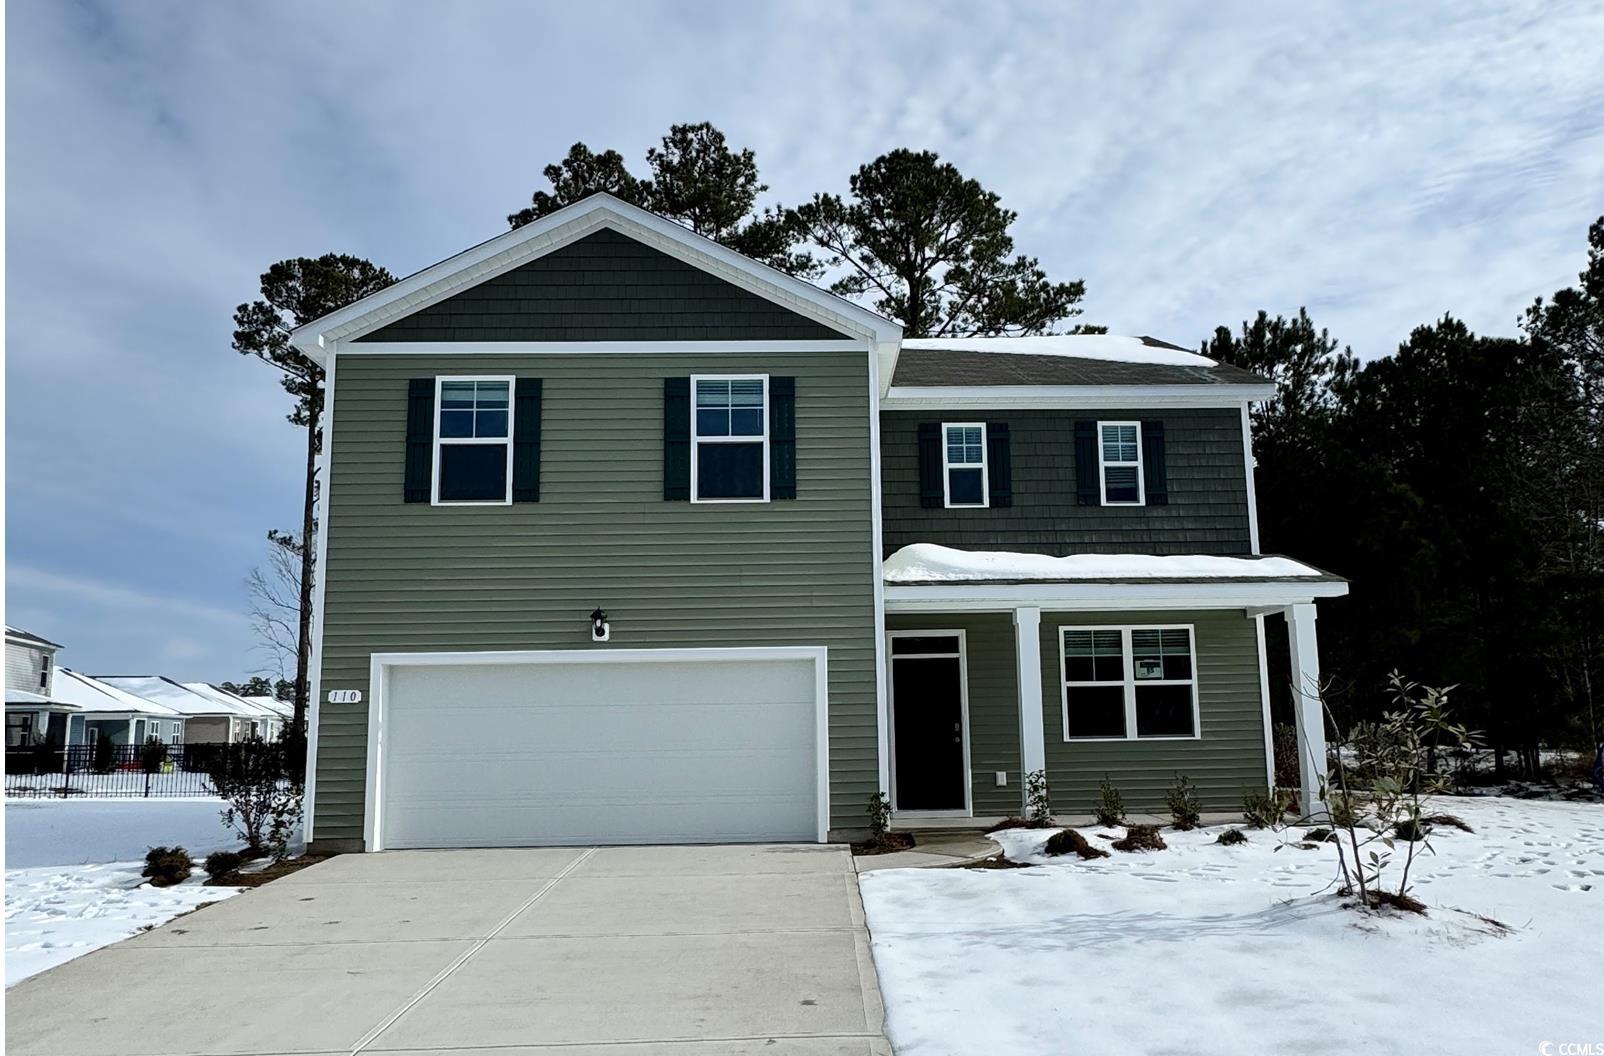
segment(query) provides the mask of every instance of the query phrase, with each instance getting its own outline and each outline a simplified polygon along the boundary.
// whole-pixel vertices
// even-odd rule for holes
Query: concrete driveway
[[[786,845],[388,852],[338,857],[25,981],[6,994],[6,1051],[13,1056],[177,1056],[181,1054],[456,1053],[492,1051],[498,1056],[632,1056],[649,1053],[790,1056],[890,1054],[881,1031],[882,1011],[851,860],[843,847]]]

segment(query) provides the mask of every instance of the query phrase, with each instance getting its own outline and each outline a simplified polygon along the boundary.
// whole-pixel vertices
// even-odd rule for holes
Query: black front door
[[[962,701],[962,669],[957,636],[893,637],[892,641],[893,710],[896,806],[899,811],[963,811],[966,807]]]

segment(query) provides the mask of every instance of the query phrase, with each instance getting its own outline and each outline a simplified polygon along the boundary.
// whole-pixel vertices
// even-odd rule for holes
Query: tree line
[[[1277,397],[1254,410],[1257,490],[1263,548],[1312,562],[1353,581],[1351,597],[1321,607],[1322,654],[1334,704],[1361,717],[1378,711],[1390,669],[1433,684],[1457,683],[1456,699],[1498,745],[1533,763],[1538,742],[1599,743],[1597,693],[1604,641],[1604,470],[1599,421],[1604,390],[1604,223],[1592,227],[1590,260],[1579,284],[1531,306],[1513,337],[1481,337],[1450,316],[1416,329],[1393,355],[1363,363],[1300,310],[1291,319],[1262,312],[1235,331],[1223,326],[1201,344],[1202,353],[1275,379]],[[1080,322],[1085,283],[1050,278],[1035,257],[1018,252],[1010,232],[1017,217],[995,194],[930,151],[891,150],[851,173],[846,194],[819,193],[793,206],[758,206],[765,191],[752,149],[734,149],[716,126],[706,122],[673,126],[634,172],[622,154],[577,143],[542,171],[547,185],[506,218],[514,229],[602,190],[655,212],[781,271],[822,284],[899,322],[908,337],[1103,332]],[[262,275],[260,297],[236,309],[233,349],[274,367],[294,404],[288,421],[307,430],[307,478],[300,531],[269,533],[280,573],[292,568],[299,584],[294,634],[257,606],[267,645],[284,659],[293,636],[297,727],[305,716],[322,370],[288,346],[290,330],[395,282],[391,272],[359,257],[334,253],[277,262]]]

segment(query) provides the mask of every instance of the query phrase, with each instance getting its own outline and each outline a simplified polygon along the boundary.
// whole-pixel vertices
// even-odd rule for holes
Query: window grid
[[[989,506],[989,468],[986,455],[987,438],[985,423],[943,423],[942,430],[943,464],[943,495],[945,508],[983,508]],[[976,481],[978,477],[978,501],[966,501],[963,495],[954,495],[962,488],[972,489]],[[955,488],[955,472],[960,486]]]
[[[1141,427],[1139,422],[1098,422],[1098,435],[1100,501],[1103,506],[1139,506],[1145,504],[1145,485],[1142,461]]]
[[[770,493],[769,417],[768,374],[691,376],[691,478],[690,499],[691,503],[719,503],[768,502]],[[760,448],[762,483],[761,494],[747,497],[701,497],[699,448],[705,444],[748,444]]]
[[[431,499],[433,505],[510,505],[512,492],[512,401],[516,379],[510,376],[448,376],[436,377]],[[501,498],[441,499],[442,450],[447,446],[504,446],[503,477],[503,494]]]
[[[1061,729],[1064,741],[1181,740],[1201,740],[1201,730],[1194,628],[1190,625],[1166,625],[1162,626],[1088,626],[1060,628]],[[1124,735],[1074,735],[1070,733],[1069,706],[1070,689],[1107,687],[1122,685],[1125,716]],[[1191,734],[1141,734],[1138,725],[1137,688],[1183,686],[1191,689]],[[1112,649],[1112,636],[1119,636],[1120,678],[1105,678],[1099,670],[1096,678],[1070,680],[1071,640],[1092,636],[1094,662],[1106,655],[1104,649]],[[1135,662],[1136,655],[1159,658],[1161,677],[1138,677]],[[1186,659],[1187,678],[1164,677],[1163,663],[1169,657]],[[1087,654],[1082,647],[1073,655],[1083,659]],[[1137,653],[1135,643],[1138,639],[1143,642],[1142,651]]]

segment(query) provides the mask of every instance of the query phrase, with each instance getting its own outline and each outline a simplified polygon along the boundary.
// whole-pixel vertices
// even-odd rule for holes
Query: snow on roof
[[[186,716],[213,716],[224,715],[240,717],[259,718],[260,714],[242,701],[228,701],[200,694],[171,679],[161,676],[96,676],[97,680],[133,695],[158,703]]]
[[[904,546],[883,563],[885,584],[970,582],[1184,580],[1244,579],[1248,580],[1331,578],[1327,573],[1285,557],[1229,557],[1202,555],[1161,556],[1134,554],[1081,554],[1063,557],[1005,552],[966,551],[924,543]]]
[[[75,711],[176,716],[179,712],[154,701],[132,694],[70,669],[57,666],[54,670],[52,699],[72,706]]]
[[[32,644],[40,645],[54,649],[63,648],[60,644],[51,641],[33,633],[10,625],[6,625],[5,630],[7,638],[12,638]]]
[[[29,690],[7,687],[5,693],[5,704],[10,705],[17,705],[41,707],[60,703],[47,696]]]
[[[267,709],[284,718],[292,718],[294,713],[293,705],[270,696],[262,695],[254,695],[241,698],[251,703]]]
[[[1082,334],[976,338],[905,338],[900,345],[905,349],[1027,354],[1147,364],[1211,368],[1219,365],[1214,359],[1139,337]]]
[[[199,695],[229,706],[237,706],[248,709],[253,717],[277,717],[277,712],[270,708],[265,707],[251,698],[246,698],[205,682],[182,683],[183,687]]]

